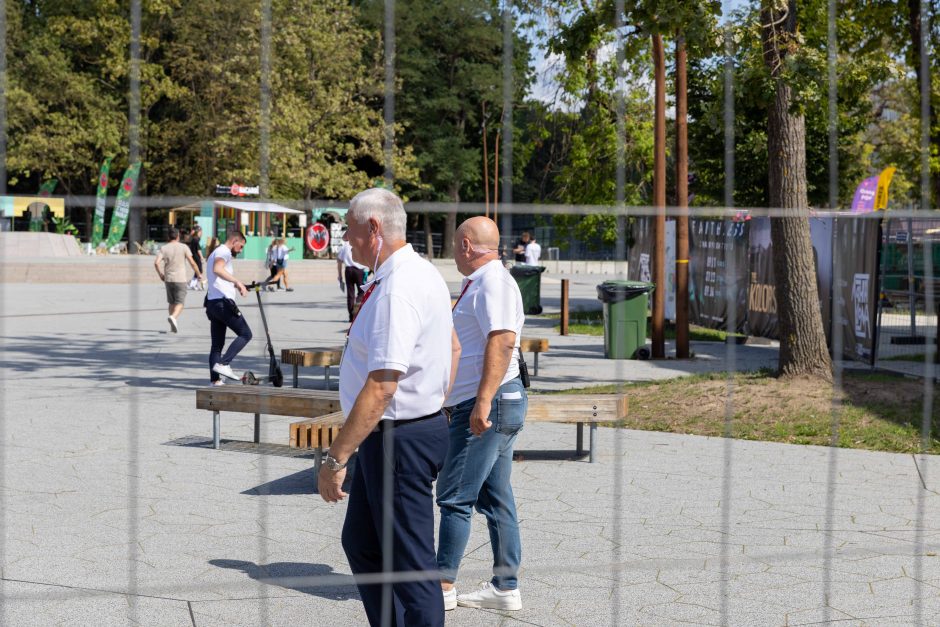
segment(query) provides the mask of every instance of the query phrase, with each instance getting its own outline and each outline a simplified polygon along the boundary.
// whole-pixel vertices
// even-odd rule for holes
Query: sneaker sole
[[[521,601],[517,603],[504,603],[498,604],[489,602],[465,601],[458,599],[457,601],[457,605],[463,607],[481,609],[486,609],[506,611],[518,611],[522,609]]]

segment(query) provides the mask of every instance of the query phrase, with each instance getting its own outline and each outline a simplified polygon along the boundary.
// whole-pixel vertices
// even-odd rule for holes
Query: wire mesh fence
[[[513,117],[522,6],[497,3],[487,9],[498,31],[500,111],[482,117],[501,132],[484,163],[493,170],[471,193],[485,202],[406,202],[408,244],[435,262],[456,301],[463,280],[450,259],[455,226],[468,216],[490,215],[500,227],[499,257],[508,265],[532,263],[518,250],[524,232],[541,247],[539,313],[528,316],[523,333],[551,339],[555,362],[533,385],[541,396],[568,388],[587,394],[621,394],[636,400],[629,417],[590,430],[592,458],[597,437],[599,465],[554,450],[575,436],[570,424],[529,424],[513,464],[525,557],[519,574],[526,608],[516,617],[534,624],[796,624],[841,621],[935,624],[940,616],[936,479],[929,469],[940,444],[935,402],[940,214],[928,206],[863,213],[840,207],[837,2],[828,1],[828,120],[814,135],[828,134],[829,209],[734,207],[735,194],[754,181],[735,168],[736,145],[734,27],[729,18],[711,78],[723,85],[723,100],[697,112],[723,126],[722,181],[707,181],[712,206],[649,208],[646,173],[632,170],[626,155],[638,135],[624,90],[613,90],[616,144],[603,164],[602,203],[515,203],[528,192],[514,165],[526,136]],[[315,493],[314,456],[288,450],[275,407],[265,401],[255,415],[255,442],[222,441],[218,447],[179,423],[179,412],[194,418],[192,391],[205,382],[203,345],[162,347],[146,325],[163,304],[153,297],[150,255],[105,255],[61,262],[37,260],[8,244],[2,253],[0,475],[0,623],[88,623],[76,606],[116,624],[291,624],[318,612],[340,625],[367,621],[358,601],[368,585],[381,586],[381,625],[401,624],[405,582],[439,582],[441,570],[401,569],[388,549],[378,572],[352,574],[341,545],[344,506],[326,507]],[[240,207],[241,197],[136,195],[131,216],[144,227],[123,249],[156,254],[172,223],[204,226],[204,245],[235,230],[248,235],[238,272],[259,273],[273,238],[301,248],[339,237],[349,199],[269,192],[281,169],[301,167],[278,159],[285,135],[278,125],[284,49],[277,28],[284,4],[265,0],[251,10],[259,31],[257,115],[244,125],[257,140],[258,203]],[[325,295],[335,281],[335,250],[326,245],[318,259],[297,260],[290,272],[310,289],[294,300],[271,303],[284,329],[251,347],[251,359],[262,364],[275,343],[339,346],[350,328],[339,294]],[[369,184],[395,185],[414,164],[402,160],[396,103],[408,107],[412,95],[399,90],[396,25],[409,16],[397,2],[376,3],[384,94],[371,93],[382,163],[369,162]],[[648,311],[633,330],[650,361],[613,354],[620,322],[598,296],[597,286],[612,279],[655,283]],[[141,1],[131,0],[128,10],[127,155],[137,162],[149,139],[141,130],[141,32]],[[499,545],[499,530],[476,521],[461,581],[517,574],[514,569],[490,564],[486,541]],[[824,376],[774,379],[778,367],[803,349],[809,319],[817,321]],[[18,7],[0,0],[4,51],[0,56],[0,184],[7,188],[7,14]],[[383,478],[379,543],[389,548],[400,521],[392,515],[396,495],[389,472]],[[65,203],[79,231],[90,231],[97,197],[68,194]],[[626,83],[624,3],[616,2],[614,83]],[[919,148],[922,170],[907,176],[930,198],[930,129],[923,122]],[[29,436],[64,424],[80,433],[60,451]],[[662,406],[645,383],[691,374]],[[447,621],[459,625],[510,620],[513,614],[458,614]],[[927,4],[923,2],[919,73],[929,75]],[[750,446],[759,439],[824,446],[804,449]],[[366,157],[350,148],[340,166],[354,172]],[[264,307],[261,295],[243,307],[253,326]],[[43,220],[35,213],[10,220],[11,231]],[[855,455],[851,448],[904,452],[904,456]],[[100,292],[97,305],[82,294],[87,283]],[[794,223],[803,229],[801,239],[783,234]],[[799,299],[782,282],[808,288]],[[395,431],[382,442],[394,456]],[[180,368],[182,382],[163,371]],[[172,428],[154,428],[166,416]]]

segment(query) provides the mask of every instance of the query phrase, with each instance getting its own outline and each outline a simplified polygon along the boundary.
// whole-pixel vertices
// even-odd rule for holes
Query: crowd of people
[[[349,498],[342,533],[342,545],[371,625],[444,625],[444,613],[459,606],[513,611],[523,608],[518,581],[522,552],[511,480],[513,445],[526,420],[528,383],[519,346],[525,318],[520,290],[501,260],[499,231],[495,222],[485,217],[470,218],[458,227],[454,240],[456,268],[464,278],[458,298],[454,302],[439,271],[405,241],[406,218],[401,198],[387,190],[374,187],[352,198],[337,264],[338,284],[346,296],[350,324],[340,367],[339,396],[346,423],[326,453],[318,478],[318,494],[330,504]],[[171,329],[176,332],[186,290],[186,263],[194,270],[193,280],[207,289],[204,304],[211,331],[209,362],[210,382],[217,386],[238,378],[230,365],[253,335],[235,300],[249,291],[234,275],[233,260],[245,247],[246,236],[233,230],[224,243],[212,242],[203,263],[198,229],[183,245],[178,230],[170,228],[170,241],[162,248],[154,265],[167,286]],[[493,557],[493,577],[477,590],[458,594],[455,585],[469,538],[474,509],[486,517]],[[268,249],[269,286],[282,279],[287,290],[287,248],[283,239],[275,238]],[[522,263],[538,263],[540,248],[530,233],[523,233],[513,251]],[[356,462],[347,485],[346,468],[357,450]],[[441,514],[435,547],[435,500]],[[231,330],[236,335],[225,349],[226,333]]]

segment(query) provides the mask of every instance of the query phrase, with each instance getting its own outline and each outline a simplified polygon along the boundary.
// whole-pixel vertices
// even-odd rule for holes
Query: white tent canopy
[[[253,202],[221,200],[212,200],[215,206],[230,208],[240,211],[266,213],[297,215],[303,215],[304,211],[289,208],[275,203],[267,202]],[[185,206],[176,208],[175,211],[198,211],[202,208],[202,203],[193,203]]]
[[[304,211],[289,208],[274,203],[266,202],[251,202],[220,200],[215,200],[214,205],[235,209],[239,211],[287,214],[296,215],[303,215]]]

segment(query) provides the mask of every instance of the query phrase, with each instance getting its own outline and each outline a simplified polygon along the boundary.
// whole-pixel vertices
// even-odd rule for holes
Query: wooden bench
[[[590,424],[589,461],[594,464],[596,455],[596,430],[598,422],[613,422],[627,417],[628,402],[624,395],[580,395],[542,394],[528,396],[527,423],[538,422],[574,423],[576,427],[576,451],[579,456],[584,454],[583,443],[583,428],[585,423]],[[302,448],[317,448],[317,460],[321,449],[330,445],[343,421],[341,412],[290,424],[290,446]]]
[[[328,391],[260,386],[210,386],[197,389],[196,402],[197,408],[213,411],[213,444],[216,449],[220,449],[220,415],[222,411],[254,414],[254,443],[260,443],[260,418],[261,414],[286,416],[298,418],[316,418],[326,416],[340,411],[339,394],[335,391]]]
[[[320,465],[323,449],[329,446],[344,421],[340,410],[338,392],[303,389],[232,385],[197,389],[197,408],[213,411],[213,444],[216,449],[220,449],[220,413],[226,411],[254,414],[254,443],[260,443],[260,414],[289,416],[304,419],[291,424],[291,446],[316,449],[316,467]],[[626,396],[598,394],[534,394],[529,396],[526,423],[547,422],[576,424],[576,454],[583,455],[583,425],[590,424],[589,461],[594,464],[596,457],[596,429],[598,423],[621,420],[627,416],[628,404]]]
[[[614,422],[626,418],[628,411],[628,398],[624,395],[598,394],[530,394],[528,398],[528,406],[525,420],[527,424],[537,422],[572,423],[576,424],[576,447],[577,455],[583,455],[583,428],[586,423],[590,425],[589,462],[594,464],[596,457],[596,436],[597,422]]]
[[[524,352],[530,352],[534,353],[533,372],[533,376],[538,376],[538,361],[539,353],[546,352],[549,350],[549,343],[548,339],[542,338],[530,338],[522,337],[520,340],[520,349]]]
[[[282,349],[281,358],[282,364],[293,366],[293,387],[298,388],[298,367],[307,367],[320,366],[325,368],[325,378],[327,390],[329,389],[330,377],[330,367],[340,365],[342,354],[342,347],[328,348],[304,348]]]

